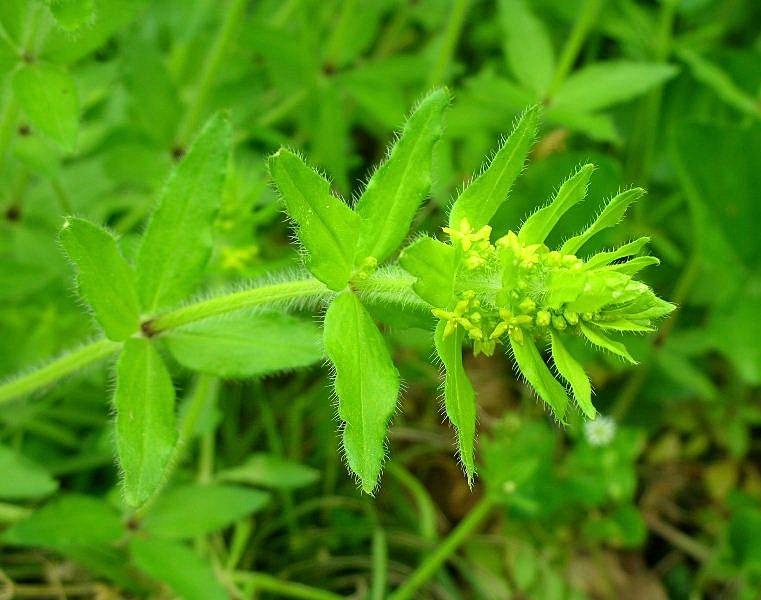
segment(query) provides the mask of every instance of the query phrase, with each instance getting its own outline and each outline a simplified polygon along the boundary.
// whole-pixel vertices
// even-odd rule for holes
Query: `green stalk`
[[[235,292],[185,306],[159,316],[150,322],[150,328],[153,333],[158,333],[197,321],[232,312],[262,305],[320,296],[329,291],[321,281],[310,279],[291,281]]]
[[[42,367],[29,373],[17,376],[0,385],[0,404],[4,403],[43,388],[93,363],[103,359],[117,352],[121,347],[121,343],[105,339],[101,339],[65,354]]]
[[[558,62],[548,93],[549,98],[555,95],[564,82],[577,58],[582,46],[602,7],[604,0],[587,0],[582,7],[564,47]]]
[[[470,0],[454,0],[451,14],[440,46],[436,63],[430,73],[428,81],[429,88],[444,81],[455,50],[461,34]]]
[[[389,600],[409,600],[416,597],[418,590],[436,575],[437,571],[445,562],[459,547],[485,520],[490,514],[495,505],[494,500],[487,496],[480,500],[459,524],[443,541],[419,566],[406,581],[389,596]]]
[[[662,101],[662,87],[658,87],[642,99],[640,107],[638,123],[629,148],[629,178],[638,181],[647,181],[655,149],[655,144],[658,136],[660,116]],[[679,0],[664,0],[661,5],[656,40],[653,55],[655,62],[665,62],[670,56],[672,47],[674,23]],[[646,203],[638,203],[635,207],[635,214],[640,222]]]
[[[343,597],[333,593],[308,586],[300,583],[284,581],[263,573],[247,572],[235,572],[233,578],[246,582],[251,583],[256,590],[272,592],[279,597],[302,599],[303,600],[342,600]]]
[[[379,525],[374,528],[372,539],[372,581],[370,595],[370,600],[384,600],[386,597],[386,590],[388,566],[388,551],[385,530]]]
[[[166,313],[143,324],[145,334],[154,335],[201,320],[253,307],[298,300],[316,300],[331,292],[322,282],[310,277],[305,279],[283,282],[224,295],[191,304]],[[43,388],[89,365],[116,353],[121,347],[122,343],[102,339],[65,354],[37,370],[13,377],[0,385],[0,404],[13,400]],[[389,300],[408,305],[416,298],[411,290],[412,278],[383,272],[363,282],[359,290],[388,296]],[[423,302],[418,299],[417,304]]]
[[[228,46],[233,36],[235,29],[241,20],[248,0],[231,0],[223,19],[223,21],[204,64],[200,75],[194,100],[187,110],[179,130],[179,143],[186,144],[192,136],[198,125],[205,109],[218,72]]]

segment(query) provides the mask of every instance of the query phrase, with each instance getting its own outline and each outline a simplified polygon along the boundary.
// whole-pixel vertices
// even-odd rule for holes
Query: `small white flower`
[[[616,424],[614,418],[607,416],[598,416],[595,420],[586,422],[584,426],[584,430],[585,436],[589,444],[595,446],[604,446],[610,443],[614,437],[616,432]]]

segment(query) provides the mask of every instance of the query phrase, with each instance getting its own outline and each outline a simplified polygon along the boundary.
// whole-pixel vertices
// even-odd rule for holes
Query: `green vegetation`
[[[750,0],[578,0],[254,2],[249,1],[5,0],[0,7],[0,522],[0,597],[408,599],[756,598],[761,591],[761,488],[760,455],[761,279],[757,191],[761,186],[761,8]]]

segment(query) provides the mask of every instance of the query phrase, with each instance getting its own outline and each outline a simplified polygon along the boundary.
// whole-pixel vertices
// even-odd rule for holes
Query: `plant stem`
[[[459,524],[428,557],[420,565],[405,582],[389,596],[389,600],[409,600],[415,597],[418,590],[429,580],[434,576],[441,566],[490,514],[494,506],[494,500],[487,496],[480,500]]]
[[[370,596],[370,600],[383,600],[386,596],[386,589],[388,566],[388,550],[385,532],[379,524],[373,531],[372,544],[372,580]]]
[[[284,581],[263,573],[247,572],[239,572],[234,573],[234,578],[254,584],[255,589],[272,592],[281,597],[293,598],[305,600],[342,600],[343,597],[333,593],[308,586],[300,583]]]
[[[645,182],[648,178],[658,136],[663,87],[659,86],[643,98],[639,112],[638,125],[632,138],[629,150],[629,179]],[[665,0],[661,4],[658,27],[653,54],[653,59],[657,62],[662,63],[666,62],[671,53],[674,23],[679,0]],[[638,203],[635,207],[635,214],[641,222],[645,203]]]
[[[428,83],[429,87],[442,83],[446,78],[448,69],[461,34],[470,0],[454,0],[451,14],[439,48],[437,60],[432,69],[429,75]]]
[[[93,363],[112,355],[121,348],[121,343],[105,339],[101,339],[65,354],[56,359],[37,370],[15,377],[0,385],[0,404],[7,402],[45,387]]]
[[[247,0],[231,0],[223,19],[223,21],[204,64],[200,75],[194,100],[187,110],[179,130],[178,138],[179,144],[187,144],[198,125],[207,104],[210,93],[223,58],[236,27],[240,23],[243,12],[246,6]]]
[[[564,82],[577,58],[585,39],[592,27],[605,0],[586,0],[575,22],[572,30],[566,42],[560,57],[547,96],[552,97],[560,88]]]
[[[159,316],[145,323],[144,330],[154,335],[185,325],[212,317],[262,305],[271,305],[291,301],[315,301],[331,293],[325,285],[316,279],[309,278],[272,284],[232,293],[187,305]],[[16,376],[0,384],[0,404],[10,401],[38,390],[118,351],[122,343],[102,339],[65,354],[39,369],[23,375]],[[411,291],[412,278],[401,276],[392,271],[384,271],[362,282],[358,290],[381,295],[388,294],[388,299],[406,305],[414,304],[417,297]],[[417,298],[417,303],[425,307],[429,306]]]
[[[327,292],[328,288],[318,280],[310,278],[308,279],[285,282],[232,293],[188,305],[159,316],[150,322],[150,328],[155,334],[197,321],[224,314],[252,307],[292,300],[321,296]]]

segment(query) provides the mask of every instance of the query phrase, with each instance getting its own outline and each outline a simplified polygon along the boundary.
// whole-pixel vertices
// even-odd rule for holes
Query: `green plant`
[[[515,358],[517,369],[562,422],[569,403],[565,385],[554,376],[541,354],[548,343],[556,370],[586,417],[595,418],[590,382],[569,346],[577,337],[634,363],[615,333],[653,331],[655,321],[674,308],[633,277],[643,268],[659,262],[652,256],[638,256],[649,240],[643,237],[615,249],[579,258],[583,246],[599,231],[616,225],[643,190],[636,188],[615,195],[592,223],[553,251],[544,242],[565,213],[584,199],[593,165],[584,165],[561,185],[553,199],[528,217],[519,228],[493,240],[490,222],[520,174],[536,134],[539,109],[528,109],[479,175],[463,189],[449,210],[448,243],[421,234],[392,260],[408,236],[416,213],[428,194],[433,148],[442,134],[449,93],[439,88],[423,98],[353,208],[331,192],[330,182],[291,151],[283,148],[269,158],[270,174],[295,225],[307,272],[287,273],[275,280],[192,301],[211,253],[211,230],[222,194],[229,155],[229,127],[224,115],[211,118],[165,185],[132,262],[125,259],[117,239],[106,230],[81,218],[67,218],[60,241],[77,272],[78,291],[106,336],[0,385],[0,403],[39,390],[101,358],[118,353],[114,399],[116,439],[126,501],[137,508],[151,499],[164,482],[179,441],[175,419],[175,390],[161,349],[189,368],[228,377],[247,377],[311,364],[322,356],[315,327],[270,309],[326,307],[322,337],[325,352],[332,365],[346,460],[365,492],[373,494],[383,465],[388,424],[397,407],[401,381],[374,315],[383,320],[389,306],[424,323],[435,316],[435,346],[445,372],[444,395],[446,413],[457,431],[459,456],[471,486],[475,475],[476,397],[462,364],[462,346],[472,344],[476,353],[493,354],[500,345]],[[269,309],[264,312],[240,312],[252,308]]]

